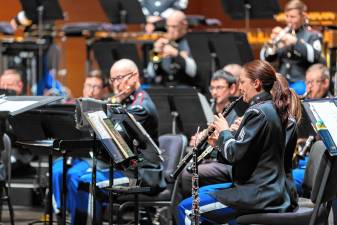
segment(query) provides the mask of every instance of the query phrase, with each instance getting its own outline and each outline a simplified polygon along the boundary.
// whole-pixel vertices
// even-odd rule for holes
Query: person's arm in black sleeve
[[[231,164],[236,162],[243,158],[246,153],[251,146],[256,136],[261,132],[265,125],[265,121],[264,116],[261,112],[255,109],[251,109],[246,112],[246,119],[244,118],[243,124],[236,138],[229,130],[225,130],[219,133],[219,137],[217,142],[217,146],[220,146],[218,150],[223,160],[228,163]]]

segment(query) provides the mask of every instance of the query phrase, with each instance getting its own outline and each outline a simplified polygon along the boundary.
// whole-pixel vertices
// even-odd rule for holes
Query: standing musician
[[[190,49],[185,36],[188,26],[185,13],[179,11],[175,11],[166,19],[166,25],[167,31],[163,37],[157,40],[154,44],[153,53],[149,63],[147,69],[148,77],[154,80],[154,83],[165,85],[187,85],[194,86],[195,84],[197,68],[196,64],[190,53]]]
[[[269,62],[277,60],[278,62],[279,72],[287,78],[291,88],[295,90],[297,94],[302,95],[305,91],[305,81],[304,83],[306,69],[311,65],[323,61],[321,54],[322,52],[322,37],[320,33],[313,30],[306,24],[306,15],[307,7],[301,0],[292,0],[286,4],[285,8],[286,22],[287,26],[283,29],[279,27],[275,27],[272,32],[270,41],[261,49],[260,58]]]
[[[243,100],[251,105],[245,113],[240,126],[234,137],[230,131],[228,123],[222,115],[216,116],[214,121],[211,126],[215,129],[215,136],[219,135],[216,146],[218,148],[219,158],[225,162],[233,165],[233,185],[227,189],[217,190],[206,193],[200,193],[200,202],[199,213],[201,222],[205,221],[216,224],[222,224],[233,219],[242,213],[249,212],[285,212],[291,209],[290,197],[286,189],[286,177],[284,171],[284,167],[283,160],[285,148],[285,130],[287,126],[289,114],[288,107],[288,95],[281,93],[281,89],[277,90],[273,98],[270,92],[276,80],[275,71],[271,65],[265,61],[255,60],[245,65],[240,76],[240,90],[243,96]],[[179,224],[190,224],[191,197],[181,202],[178,207],[179,213]]]
[[[128,59],[121,59],[113,64],[110,71],[110,80],[115,96],[115,101],[123,105],[145,129],[156,143],[158,143],[158,117],[156,108],[149,95],[142,89],[140,85],[138,68],[134,62]],[[93,224],[100,224],[102,217],[102,206],[104,202],[107,202],[108,197],[107,193],[102,191],[99,193],[105,197],[103,198],[97,199],[96,218],[93,217],[89,200],[90,198],[90,190],[92,175],[92,171],[88,171],[79,178],[78,193],[77,191],[75,198],[75,204],[76,208],[75,213],[72,218],[72,224],[91,224],[91,219],[93,219]],[[165,188],[166,184],[162,175],[162,165],[160,161],[156,164],[146,162],[146,157],[143,158],[145,159],[142,163],[142,167],[138,166],[138,170],[143,170],[142,185],[151,187],[153,191],[158,192]],[[97,170],[96,178],[98,187],[106,187],[109,183],[109,170],[107,166],[106,169]],[[129,180],[122,172],[115,170],[114,173],[114,185],[128,185]],[[152,179],[154,186],[147,183],[145,177]],[[151,173],[151,175],[147,175],[147,168]],[[147,154],[145,150],[143,154]],[[159,183],[154,182],[155,180]]]

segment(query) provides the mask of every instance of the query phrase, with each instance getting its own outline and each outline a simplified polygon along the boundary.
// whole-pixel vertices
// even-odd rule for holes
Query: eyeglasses
[[[135,72],[131,72],[129,73],[128,73],[124,75],[118,75],[114,77],[110,77],[110,82],[112,83],[118,80],[124,79],[125,78],[129,76],[131,76],[135,74]]]
[[[220,91],[228,87],[221,85],[223,86],[213,86],[209,87],[209,91],[211,92],[215,90],[218,91]]]
[[[320,83],[324,81],[322,80],[308,80],[304,82],[307,84],[305,85],[312,85],[314,83]]]
[[[85,84],[84,87],[85,89],[89,89],[98,90],[102,89],[102,86],[98,85]]]
[[[166,29],[170,28],[175,29],[177,29],[181,27],[178,25],[165,25]]]

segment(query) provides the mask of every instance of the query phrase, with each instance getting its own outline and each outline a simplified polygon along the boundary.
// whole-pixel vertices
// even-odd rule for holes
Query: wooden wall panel
[[[84,66],[85,60],[85,40],[81,38],[67,38],[67,39],[64,45],[66,49],[64,54],[66,60],[65,64],[68,70],[68,74],[64,81],[66,85],[70,88],[76,97],[81,96],[82,92],[82,85],[85,74]],[[67,12],[67,18],[65,21],[57,23],[59,27],[64,23],[87,21],[95,21],[108,22],[101,8],[98,0],[59,0],[64,11]],[[244,21],[233,21],[223,12],[220,0],[189,0],[189,6],[187,10],[187,14],[199,14],[204,15],[209,18],[219,18],[222,22],[222,26],[228,28],[244,28]],[[9,21],[21,8],[19,0],[12,0],[8,1],[2,0],[0,3],[0,21]],[[311,11],[332,11],[337,12],[337,2],[334,0],[305,0],[306,3]],[[252,20],[250,24],[252,28],[265,27],[272,27],[278,24],[272,20]],[[287,1],[285,0],[278,0],[282,8]]]

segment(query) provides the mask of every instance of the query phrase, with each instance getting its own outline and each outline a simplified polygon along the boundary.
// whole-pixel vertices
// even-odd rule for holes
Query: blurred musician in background
[[[242,66],[238,64],[227,64],[227,65],[223,67],[223,70],[230,73],[231,74],[235,77],[236,81],[237,88],[236,89],[236,94],[235,92],[234,96],[240,96],[240,91],[238,87],[239,85],[239,78],[242,68]]]
[[[153,83],[171,86],[180,85],[187,85],[194,86],[195,84],[197,68],[196,64],[190,53],[190,49],[185,36],[188,26],[185,14],[180,11],[175,11],[166,19],[166,25],[167,31],[162,38],[160,38],[154,43],[154,47],[150,56],[150,61],[147,68],[148,78],[153,80]]]
[[[20,28],[24,29],[25,34],[30,41],[35,40],[37,46],[37,38],[41,35],[45,45],[48,47],[43,47],[43,62],[39,62],[39,58],[37,64],[37,80],[31,82],[37,82],[37,87],[28,87],[33,94],[40,95],[58,95],[66,96],[67,94],[62,85],[56,78],[57,72],[59,68],[61,53],[61,49],[55,44],[53,39],[54,23],[53,21],[43,21],[42,28],[42,34],[38,33],[38,29],[36,25],[37,21],[33,21],[28,18],[26,12],[21,10],[13,19],[9,20],[14,32]],[[42,71],[39,71],[39,63],[42,63]]]
[[[14,69],[6,69],[0,77],[0,89],[15,91],[16,95],[22,95],[24,86],[21,73],[18,71]]]
[[[184,10],[186,9],[188,4],[188,0],[154,0],[156,1],[150,0],[139,0],[140,4],[141,4],[143,13],[146,17],[146,21],[147,23],[145,29],[147,33],[151,33],[156,30],[155,23],[159,21],[167,18],[176,10]]]
[[[128,59],[121,59],[114,63],[110,71],[110,82],[113,89],[115,98],[114,99],[115,103],[119,103],[127,109],[144,128],[155,142],[158,143],[158,117],[156,108],[149,95],[141,88],[139,78],[139,72],[135,63]],[[71,211],[72,215],[72,224],[76,224],[80,225],[87,224],[92,224],[91,221],[92,217],[93,217],[89,200],[90,198],[90,188],[92,177],[92,171],[88,170],[79,177],[79,183],[77,192],[74,199],[76,208],[75,211]],[[146,158],[138,168],[143,170],[142,185],[151,187],[154,191],[158,192],[165,188],[166,184],[162,175],[162,165],[160,161],[156,165],[148,163]],[[108,164],[100,168],[97,172],[97,187],[106,187],[109,183],[109,173]],[[97,199],[96,218],[93,218],[93,224],[99,224],[102,219],[102,203],[108,201],[107,193],[102,191],[101,194],[105,197],[103,198]],[[129,184],[129,178],[124,175],[121,171],[114,170],[114,185],[125,185]],[[151,179],[156,186],[151,185],[147,183],[145,176]],[[147,169],[151,171],[151,175],[147,175]],[[160,179],[162,180],[157,180],[156,177]],[[153,181],[159,181],[157,183]]]
[[[287,78],[291,88],[295,90],[297,94],[301,95],[305,93],[305,71],[310,65],[324,61],[321,54],[322,52],[322,37],[320,33],[311,29],[306,23],[307,18],[306,15],[307,7],[301,0],[290,0],[285,7],[285,18],[287,26],[283,29],[280,27],[275,27],[272,32],[270,41],[261,49],[260,58],[269,62],[277,60],[278,62],[278,71]]]
[[[311,66],[310,66],[306,72],[305,82],[306,84],[306,93],[304,97],[312,99],[329,97],[333,97],[333,95],[329,92],[330,82],[330,74],[329,70],[325,65],[321,64],[315,64]]]
[[[225,108],[230,104],[230,97],[232,97],[238,88],[236,84],[236,80],[234,76],[223,70],[217,70],[213,75],[212,80],[211,78],[210,92],[214,101],[213,111],[215,114],[222,113]],[[222,164],[217,161],[217,155],[215,150],[214,153],[210,153],[202,162],[198,167],[199,181],[199,185],[203,186],[211,184],[229,182],[231,181],[231,166]],[[186,169],[182,173],[182,190],[184,196],[189,196],[191,193],[191,183],[192,173]],[[227,118],[230,125],[233,132],[235,132],[239,125],[241,120],[236,120],[238,116],[233,109]],[[195,135],[191,137],[190,146],[193,146],[195,142],[196,137]]]

